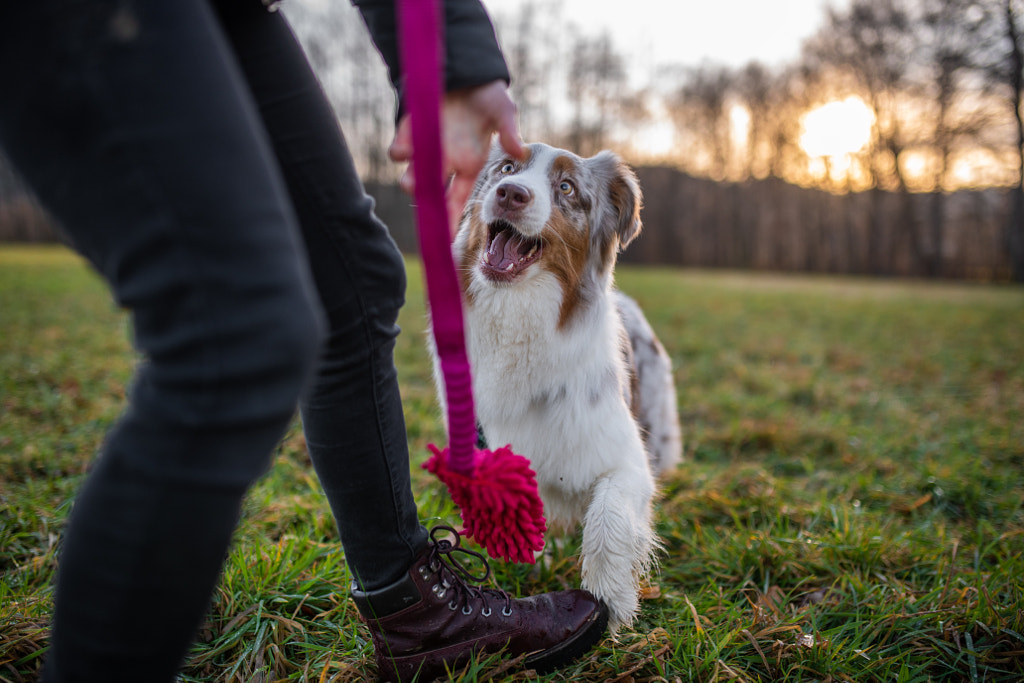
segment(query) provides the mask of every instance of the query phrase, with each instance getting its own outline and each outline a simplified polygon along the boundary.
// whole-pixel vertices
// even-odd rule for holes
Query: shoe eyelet
[[[492,615],[492,611],[489,606],[487,606],[481,611],[481,615],[485,617],[489,617]]]
[[[464,615],[471,615],[473,611],[472,607],[470,607],[467,603],[462,609],[461,613]]]
[[[506,607],[502,609],[502,615],[506,617],[508,617],[512,616],[512,610],[510,606],[506,606]]]
[[[448,607],[451,611],[455,611],[459,608],[455,599],[454,599],[448,603]]]
[[[431,572],[426,565],[419,567],[419,573],[424,580],[430,579]]]

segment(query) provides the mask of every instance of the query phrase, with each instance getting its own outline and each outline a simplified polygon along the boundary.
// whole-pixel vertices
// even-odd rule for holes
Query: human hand
[[[512,158],[521,159],[526,155],[525,145],[520,137],[515,118],[515,106],[508,94],[505,81],[497,80],[481,86],[449,92],[444,97],[441,115],[443,166],[446,175],[452,178],[447,197],[451,233],[455,233],[463,209],[473,189],[477,177],[487,160],[493,133],[498,132],[500,145]],[[403,190],[412,195],[414,188],[413,164],[414,154],[409,114],[401,118],[389,150],[389,157],[396,162],[410,162],[400,181]]]

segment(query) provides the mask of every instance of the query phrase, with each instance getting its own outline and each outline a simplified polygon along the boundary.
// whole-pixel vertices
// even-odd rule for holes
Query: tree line
[[[497,3],[490,5],[510,68],[524,136],[588,154],[611,147],[638,167],[645,186],[647,234],[633,257],[691,265],[747,267],[946,277],[1024,278],[1024,126],[1021,99],[1024,64],[1024,0],[855,0],[829,9],[821,29],[804,43],[799,58],[787,65],[658,64],[645,79],[609,33],[593,35],[576,28],[552,0],[534,0],[509,13]],[[398,172],[385,156],[393,125],[394,101],[383,66],[368,41],[357,13],[345,2],[306,5],[297,0],[283,6],[334,104],[361,174],[380,197],[379,208],[401,223],[406,212],[383,204],[399,200],[386,188]],[[812,157],[801,142],[806,114],[820,105],[855,97],[872,115],[864,146],[837,157]],[[0,159],[0,238],[34,239],[47,234],[38,213]],[[644,146],[639,131],[658,128],[669,133],[660,147]],[[643,244],[660,244],[645,258]]]

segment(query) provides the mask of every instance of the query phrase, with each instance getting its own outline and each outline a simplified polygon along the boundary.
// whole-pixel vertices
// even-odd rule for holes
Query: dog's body
[[[582,522],[582,584],[609,605],[613,628],[630,623],[637,612],[639,580],[650,570],[658,543],[653,530],[651,508],[655,489],[654,476],[679,461],[681,442],[670,362],[634,301],[613,289],[612,274],[617,252],[639,232],[640,191],[633,173],[609,152],[588,159],[535,143],[526,162],[505,159],[498,147],[482,173],[462,219],[453,249],[466,302],[467,338],[478,419],[490,446],[508,445],[532,461],[550,527],[571,529]]]

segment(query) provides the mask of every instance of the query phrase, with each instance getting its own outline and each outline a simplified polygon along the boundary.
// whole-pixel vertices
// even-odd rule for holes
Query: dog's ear
[[[606,190],[606,198],[611,215],[603,218],[611,221],[610,230],[617,236],[620,249],[628,245],[637,235],[642,227],[640,213],[642,206],[642,193],[636,176],[632,169],[613,153],[607,150],[601,152],[591,159],[595,173],[601,180],[601,184]]]
[[[505,156],[505,152],[501,145],[498,136],[493,136],[486,164],[487,167],[498,161],[499,157]]]
[[[495,136],[492,142],[486,161],[477,178],[474,194],[478,192],[486,181],[488,173],[505,155],[505,153],[496,136]]]
[[[481,195],[488,181],[488,172],[504,157],[505,153],[496,136],[492,142],[487,159],[476,179],[468,201],[464,207],[460,220],[460,225],[468,219],[477,200]]]

